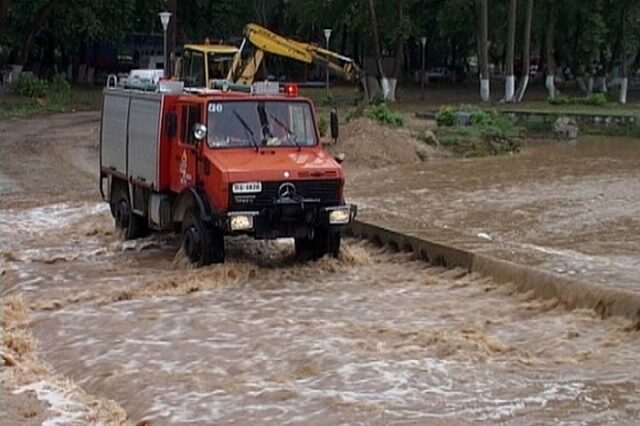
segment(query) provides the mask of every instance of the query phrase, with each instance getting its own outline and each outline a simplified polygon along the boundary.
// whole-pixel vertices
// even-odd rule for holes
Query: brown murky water
[[[640,292],[640,219],[636,213],[640,210],[640,140],[628,138],[607,138],[581,137],[578,143],[554,142],[527,148],[520,155],[471,160],[455,160],[374,170],[351,170],[348,192],[359,205],[362,217],[408,228],[424,229],[431,236],[466,247],[537,266],[562,274],[577,276],[598,284]]]
[[[29,193],[30,173],[7,172],[3,181],[14,181],[0,213],[0,224],[4,298],[20,295],[31,309],[29,328],[38,342],[37,353],[56,373],[77,383],[85,392],[116,401],[134,422],[147,418],[154,424],[425,424],[504,423],[513,425],[551,423],[573,424],[632,423],[640,416],[640,374],[634,366],[640,361],[638,333],[624,321],[599,319],[590,311],[569,312],[552,300],[537,300],[481,277],[432,267],[405,253],[396,253],[362,242],[347,239],[341,259],[304,264],[295,263],[291,241],[259,243],[244,239],[229,240],[229,263],[198,270],[185,269],[174,238],[162,235],[123,244],[114,232],[107,207],[95,200],[94,176],[65,170],[60,183],[76,182],[68,200],[59,199],[65,188],[51,189],[57,173],[54,169]],[[68,406],[64,424],[86,422]],[[91,162],[92,141],[71,140],[85,149]],[[38,396],[60,409],[60,401],[41,391]],[[71,162],[83,162],[82,156],[61,156]]]

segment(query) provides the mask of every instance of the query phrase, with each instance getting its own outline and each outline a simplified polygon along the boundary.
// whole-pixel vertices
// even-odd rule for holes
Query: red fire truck
[[[184,251],[189,260],[198,266],[224,262],[224,235],[248,234],[257,239],[294,238],[296,253],[303,258],[318,258],[328,254],[336,257],[339,251],[341,230],[352,221],[356,211],[355,206],[346,204],[343,196],[344,176],[342,168],[320,143],[313,106],[309,100],[298,96],[297,86],[285,86],[283,92],[272,83],[259,83],[249,88],[249,93],[226,89],[196,89],[185,93],[179,83],[167,81],[152,91],[126,89],[113,84],[104,89],[100,139],[100,188],[104,200],[108,202],[116,225],[127,239],[139,238],[151,230],[180,232]]]

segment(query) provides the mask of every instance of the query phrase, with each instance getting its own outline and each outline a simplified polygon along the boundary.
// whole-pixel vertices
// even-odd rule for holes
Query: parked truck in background
[[[208,89],[186,92],[169,80],[166,87],[153,92],[108,87],[104,90],[100,137],[100,188],[104,200],[108,202],[116,225],[127,239],[139,238],[151,231],[178,231],[181,235],[182,246],[188,259],[198,266],[223,262],[225,253],[224,235],[246,234],[258,239],[294,238],[297,255],[306,258],[318,258],[327,254],[335,256],[339,253],[342,229],[351,222],[355,214],[355,207],[344,202],[344,170],[321,145],[312,102],[297,96],[296,86],[287,86],[282,94],[273,83],[261,83],[251,88],[250,93]]]

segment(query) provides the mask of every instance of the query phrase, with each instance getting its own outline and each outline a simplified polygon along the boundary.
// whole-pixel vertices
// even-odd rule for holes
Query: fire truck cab
[[[296,86],[286,86],[283,94],[275,88],[274,83],[260,83],[249,88],[249,93],[220,89],[201,89],[187,93],[173,81],[153,92],[108,87],[104,89],[100,139],[100,188],[104,200],[108,202],[116,225],[127,239],[140,237],[152,231],[180,231],[184,252],[191,262],[199,266],[224,262],[224,235],[249,234],[257,239],[294,238],[297,255],[306,258],[318,258],[327,254],[337,256],[340,246],[340,232],[355,217],[356,207],[344,202],[344,175],[341,165],[321,146],[312,104],[309,100],[298,96]]]

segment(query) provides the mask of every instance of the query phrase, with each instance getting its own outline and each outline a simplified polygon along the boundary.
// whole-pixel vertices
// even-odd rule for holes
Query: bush
[[[569,105],[573,103],[573,99],[568,97],[564,95],[558,95],[553,98],[549,98],[548,100],[550,104],[555,105]]]
[[[51,81],[49,86],[48,95],[49,100],[53,107],[57,109],[65,109],[70,100],[71,86],[64,74],[57,74]]]
[[[332,93],[328,92],[321,97],[321,100],[320,100],[323,105],[332,105],[334,101],[334,97],[333,97]]]
[[[71,85],[67,79],[66,74],[60,73],[54,76],[49,85],[50,93],[53,94],[64,94],[68,95],[71,90]]]
[[[457,113],[456,109],[450,106],[442,106],[436,114],[436,120],[439,126],[454,126],[457,121]]]
[[[404,123],[402,116],[389,110],[389,109],[386,103],[381,103],[381,104],[369,107],[364,110],[364,116],[370,119],[379,123],[396,127],[401,127]]]
[[[607,95],[600,93],[588,96],[582,97],[568,97],[563,95],[559,95],[553,98],[548,99],[549,103],[553,105],[575,105],[577,104],[595,106],[605,106],[607,103]]]
[[[606,95],[602,93],[599,93],[583,98],[583,103],[587,105],[598,106],[603,106],[607,104],[607,100]]]
[[[362,116],[362,110],[358,108],[353,108],[355,109],[350,109],[347,113],[346,118],[345,116],[346,122],[349,122],[353,120]]]
[[[37,98],[46,96],[48,87],[46,81],[43,80],[30,73],[22,73],[16,81],[14,89],[17,95],[33,98]]]
[[[497,115],[495,111],[491,113],[481,109],[474,109],[471,113],[471,121],[472,125],[477,126],[492,126],[496,124],[497,119]]]
[[[328,127],[328,123],[325,117],[321,116],[318,122],[318,129],[321,137],[323,137],[327,135]]]

